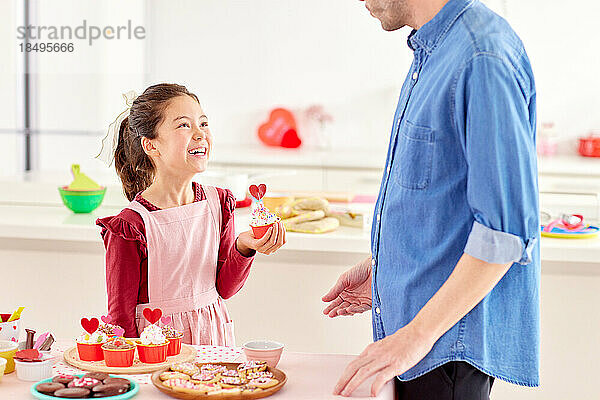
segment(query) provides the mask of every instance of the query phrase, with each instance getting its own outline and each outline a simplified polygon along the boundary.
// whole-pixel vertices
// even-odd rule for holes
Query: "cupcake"
[[[108,323],[103,323],[99,325],[98,330],[99,331],[103,333],[108,337],[119,336],[121,336],[124,331],[120,326]]]
[[[96,330],[93,334],[85,333],[78,338],[76,340],[79,357],[82,361],[100,361],[104,359],[102,345],[107,341],[107,337],[104,333]]]
[[[106,365],[110,367],[129,367],[133,365],[136,345],[132,342],[123,338],[116,338],[109,341],[102,345],[102,349]]]
[[[162,333],[169,341],[167,356],[174,356],[179,354],[181,350],[181,342],[183,337],[183,333],[168,325],[162,326]]]
[[[264,205],[262,202],[255,202],[252,206],[250,225],[252,229],[254,235],[256,239],[262,238],[269,228],[275,224],[279,219],[276,214],[271,213]]]
[[[156,325],[152,324],[144,328],[139,340],[136,341],[140,361],[144,363],[161,363],[166,361],[169,341],[163,333],[161,328]]]

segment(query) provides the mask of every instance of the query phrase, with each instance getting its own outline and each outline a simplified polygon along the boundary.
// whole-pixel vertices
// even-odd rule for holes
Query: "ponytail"
[[[129,119],[127,116],[122,122],[119,131],[118,143],[115,152],[115,168],[123,186],[123,191],[127,199],[131,201],[135,198],[136,194],[146,189],[153,182],[155,170],[154,166],[150,158],[143,150],[141,146],[141,138],[132,132],[129,126]]]

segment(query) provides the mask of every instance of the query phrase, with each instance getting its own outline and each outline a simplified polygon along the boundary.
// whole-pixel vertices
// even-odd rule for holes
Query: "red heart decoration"
[[[281,144],[281,147],[288,148],[298,148],[301,144],[302,143],[300,138],[299,138],[295,129],[290,129],[284,133]]]
[[[270,114],[269,120],[260,126],[258,130],[259,139],[265,144],[269,146],[282,146],[287,132],[292,131],[295,133],[286,135],[291,136],[293,138],[287,138],[285,143],[287,147],[297,147],[301,144],[301,140],[298,138],[296,130],[296,122],[292,113],[288,110],[281,108],[275,108]]]
[[[18,351],[15,353],[15,357],[18,358],[28,360],[35,360],[40,358],[40,354],[38,350],[36,349],[25,349],[23,350]]]
[[[143,314],[146,319],[150,324],[154,324],[155,323],[161,318],[162,314],[162,310],[158,308],[153,310],[149,308],[145,308],[143,311]]]
[[[105,323],[106,324],[110,324],[112,321],[112,317],[111,319],[110,315],[105,315],[101,316],[101,321]]]
[[[97,318],[91,318],[89,321],[86,317],[81,319],[81,324],[85,331],[86,331],[90,334],[92,334],[97,330],[99,326],[99,322]]]
[[[249,187],[249,191],[252,196],[257,200],[260,200],[265,195],[266,191],[267,188],[265,184],[261,184],[257,186],[256,185],[252,185]]]

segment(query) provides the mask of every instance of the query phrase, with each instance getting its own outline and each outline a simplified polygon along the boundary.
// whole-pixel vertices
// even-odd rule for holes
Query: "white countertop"
[[[88,243],[97,243],[101,250],[102,244],[98,227],[94,224],[97,217],[117,214],[121,209],[116,207],[102,207],[90,214],[74,214],[63,206],[0,205],[0,239],[22,239],[52,241],[64,241]],[[282,251],[299,251],[337,253],[368,254],[370,250],[370,231],[355,228],[341,227],[334,232],[316,235],[293,233],[288,233],[287,242]],[[589,239],[562,239],[542,238],[541,245],[542,261],[600,263],[600,237]],[[248,222],[247,210],[236,210],[236,232],[247,230]]]

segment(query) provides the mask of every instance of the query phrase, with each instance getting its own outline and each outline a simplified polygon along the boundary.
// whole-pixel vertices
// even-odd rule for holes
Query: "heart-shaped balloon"
[[[96,318],[92,318],[88,320],[87,318],[82,318],[81,320],[81,324],[85,331],[86,331],[90,334],[92,334],[98,329],[99,325],[99,320]]]
[[[125,330],[122,328],[119,327],[114,329],[113,330],[114,335],[118,337],[122,337],[124,334]]]
[[[277,108],[271,111],[268,121],[261,125],[258,130],[259,139],[265,144],[269,146],[279,146],[295,148],[300,146],[301,141],[297,134],[296,122],[292,113],[288,110],[281,108]]]
[[[100,318],[102,322],[106,324],[110,324],[112,320],[112,318],[108,315],[102,315],[104,316],[100,316],[102,317]]]
[[[257,185],[252,185],[249,187],[249,191],[252,196],[257,200],[261,200],[264,196],[267,188],[265,184],[264,184]]]
[[[171,323],[172,321],[172,317],[170,316],[164,316],[161,318],[161,322],[165,325],[167,325]]]
[[[153,324],[160,320],[160,319],[162,315],[162,310],[158,308],[153,310],[149,308],[146,308],[143,310],[143,314],[147,321],[151,324]]]

